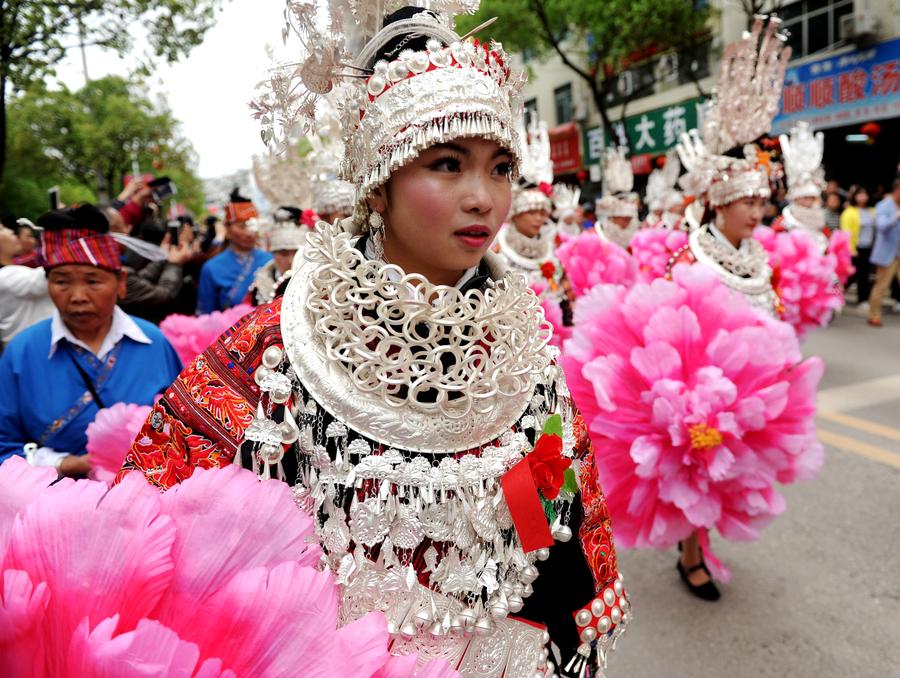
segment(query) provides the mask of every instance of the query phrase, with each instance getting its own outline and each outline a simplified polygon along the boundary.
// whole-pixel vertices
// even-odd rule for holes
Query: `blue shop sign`
[[[806,121],[815,129],[824,129],[900,116],[900,39],[893,39],[865,49],[817,60],[787,69],[779,113],[773,121],[773,134],[787,132],[796,121]]]

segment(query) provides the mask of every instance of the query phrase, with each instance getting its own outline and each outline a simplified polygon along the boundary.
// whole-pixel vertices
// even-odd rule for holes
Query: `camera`
[[[177,194],[177,187],[168,176],[162,176],[150,181],[147,185],[151,188],[153,201],[158,203]]]

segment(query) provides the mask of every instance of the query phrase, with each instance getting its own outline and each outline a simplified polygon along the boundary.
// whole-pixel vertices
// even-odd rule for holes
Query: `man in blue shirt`
[[[226,208],[226,236],[228,243],[227,249],[204,264],[200,273],[197,304],[197,313],[202,314],[225,310],[242,302],[246,297],[257,270],[271,260],[271,254],[256,248],[257,234],[253,221],[259,216],[251,200],[240,196],[237,188],[231,193],[231,202]]]
[[[116,306],[118,298],[124,295],[126,279],[117,242],[107,233],[108,223],[103,213],[90,204],[44,214],[37,222],[43,227],[41,258],[47,274],[48,291],[55,307],[51,318],[38,322],[14,337],[0,358],[0,462],[14,454],[23,455],[34,466],[54,466],[63,475],[82,476],[91,469],[85,454],[87,425],[93,421],[99,408],[123,402],[150,406],[177,376],[182,367],[176,353],[157,327],[146,321],[129,316]]]
[[[876,234],[874,245],[870,257],[870,262],[876,266],[876,280],[869,299],[869,325],[879,328],[882,324],[881,315],[882,301],[893,280],[900,272],[900,179],[895,179],[892,186],[892,191],[876,205],[876,214],[875,218]]]

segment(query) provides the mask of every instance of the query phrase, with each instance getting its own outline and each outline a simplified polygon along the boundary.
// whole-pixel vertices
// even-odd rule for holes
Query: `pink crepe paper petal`
[[[388,636],[384,619],[380,613],[373,613],[338,630],[338,591],[330,574],[287,562],[270,569],[260,567],[241,572],[201,607],[201,616],[204,622],[182,630],[178,635],[199,645],[204,657],[221,657],[224,666],[240,676],[257,676],[261,678],[291,677],[298,675],[298,667],[302,667],[302,675],[314,678],[336,676],[370,676],[386,662]]]
[[[15,516],[21,511],[42,492],[59,476],[55,469],[44,467],[32,467],[21,456],[13,455],[0,465],[0,564],[2,564]]]
[[[667,266],[673,255],[687,245],[688,239],[687,234],[682,231],[654,227],[642,229],[636,232],[632,238],[629,247],[639,269],[641,278],[648,281],[655,278],[664,277],[667,272]]]
[[[33,581],[46,582],[52,593],[41,628],[48,647],[47,670],[50,675],[60,675],[62,655],[76,627],[85,617],[96,622],[116,614],[120,614],[120,629],[129,630],[154,608],[171,579],[173,562],[170,554],[176,529],[171,519],[159,514],[159,496],[139,474],[133,474],[109,491],[105,484],[88,480],[58,484],[45,491],[16,518],[9,544],[5,567],[26,571]]]
[[[180,357],[182,363],[186,365],[201,353],[221,335],[245,315],[254,309],[250,305],[242,304],[222,312],[218,311],[198,316],[188,316],[176,314],[170,315],[160,323],[160,328]]]
[[[102,621],[91,630],[85,618],[73,634],[67,657],[67,675],[80,678],[155,678],[159,676],[193,678],[234,678],[234,672],[221,670],[221,662],[211,659],[198,666],[200,652],[197,646],[179,639],[175,632],[156,621],[144,619],[139,622],[135,630],[114,636],[119,617],[114,616]]]
[[[98,410],[93,422],[87,426],[87,450],[92,467],[89,477],[111,484],[123,464],[130,447],[150,413],[151,407],[127,403],[117,403],[109,407]]]
[[[46,583],[40,582],[36,586],[25,571],[7,569],[3,573],[0,591],[0,665],[6,678],[29,678],[35,674],[34,667],[40,667],[45,652],[40,627],[49,601],[50,593]]]
[[[188,479],[164,493],[161,498],[161,512],[173,520],[178,530],[172,553],[175,568],[171,585],[157,607],[156,618],[181,633],[184,624],[192,623],[186,609],[197,610],[198,606],[241,571],[262,565],[270,567],[289,560],[300,560],[307,564],[318,564],[321,553],[319,547],[307,543],[315,533],[311,519],[297,507],[286,483],[275,480],[261,482],[253,472],[231,465],[218,469],[197,469]]]

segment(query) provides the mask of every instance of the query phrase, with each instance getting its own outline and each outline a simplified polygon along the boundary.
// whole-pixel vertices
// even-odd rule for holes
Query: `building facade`
[[[900,0],[781,0],[779,12],[793,52],[773,133],[786,132],[795,121],[805,120],[826,135],[825,167],[828,178],[837,180],[845,188],[858,183],[873,189],[889,185],[895,176],[900,155]],[[525,104],[549,125],[557,180],[583,184],[586,199],[600,191],[600,155],[613,136],[629,148],[639,190],[660,156],[676,144],[680,133],[698,125],[703,103],[713,91],[722,47],[739,38],[750,22],[738,0],[714,0],[709,39],[686,53],[657,55],[616,75],[615,92],[606,99],[612,129],[604,129],[586,83],[555,55],[545,60],[526,62],[534,75],[525,89]]]

